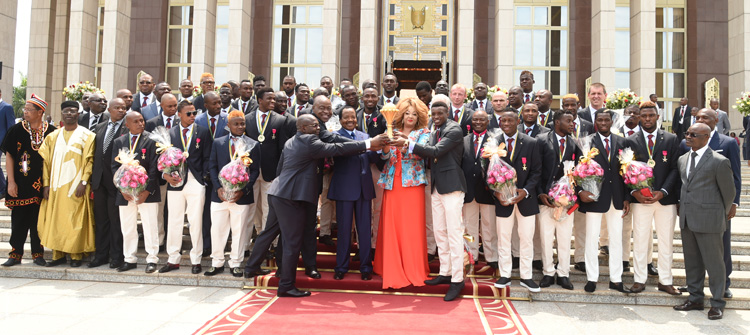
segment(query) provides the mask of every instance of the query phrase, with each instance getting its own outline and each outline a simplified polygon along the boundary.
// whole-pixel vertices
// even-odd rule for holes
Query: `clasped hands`
[[[375,137],[370,140],[370,150],[376,151],[379,150],[383,150],[384,153],[390,151],[390,147],[401,148],[407,143],[408,143],[408,139],[407,135],[401,132],[394,130],[393,133],[393,138],[388,137],[387,133],[383,133]]]

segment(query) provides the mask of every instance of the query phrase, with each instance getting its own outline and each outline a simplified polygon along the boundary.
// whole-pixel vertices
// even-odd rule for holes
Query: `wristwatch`
[[[81,181],[81,184],[85,186],[89,183],[86,181]]]

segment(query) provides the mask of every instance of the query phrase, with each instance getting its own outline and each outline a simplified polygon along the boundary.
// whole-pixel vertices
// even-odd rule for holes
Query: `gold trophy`
[[[393,121],[398,110],[395,105],[391,103],[386,103],[380,112],[385,119],[387,124],[387,132],[386,132],[390,139],[393,139]]]

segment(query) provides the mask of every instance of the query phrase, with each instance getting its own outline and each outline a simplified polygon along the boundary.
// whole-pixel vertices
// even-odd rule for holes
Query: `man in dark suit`
[[[463,259],[463,235],[465,228],[461,219],[461,208],[466,190],[466,183],[464,175],[461,169],[461,161],[463,154],[463,136],[458,123],[450,119],[451,112],[448,106],[441,102],[434,102],[431,109],[434,128],[429,144],[424,146],[408,140],[409,152],[424,158],[431,160],[431,194],[433,228],[440,260],[440,269],[439,274],[436,278],[424,281],[428,285],[451,284],[444,298],[445,301],[451,301],[458,297],[464,286]],[[452,93],[465,96],[465,88],[456,84]]]
[[[584,137],[587,135],[594,134],[596,131],[594,125],[592,121],[588,121],[581,118],[578,113],[580,105],[579,100],[577,96],[573,94],[568,94],[562,97],[562,109],[566,112],[574,116],[574,131],[572,135],[576,138],[580,137]]]
[[[433,95],[432,88],[429,82],[425,81],[421,81],[416,85],[415,90],[418,98],[429,108],[431,105]]]
[[[378,90],[371,86],[364,89],[362,97],[362,102],[361,106],[357,111],[357,130],[364,132],[371,138],[383,133],[386,131],[387,126],[385,118],[381,116],[378,105]],[[377,239],[381,206],[382,202],[383,191],[383,187],[375,187],[375,197],[372,201],[371,208],[371,221],[372,225],[371,238],[371,247],[375,246]],[[386,161],[377,160],[370,167],[373,184],[377,185],[377,181],[380,176],[380,173]]]
[[[296,267],[303,238],[304,225],[310,209],[316,206],[318,198],[319,186],[314,182],[317,168],[316,160],[326,157],[351,154],[362,152],[367,149],[380,149],[386,141],[385,137],[381,136],[370,140],[331,144],[322,142],[316,135],[320,129],[319,123],[313,116],[303,115],[298,120],[298,133],[286,143],[279,165],[279,176],[274,181],[269,191],[268,198],[274,204],[279,220],[284,249],[280,280],[277,295],[281,297],[299,297],[310,296],[309,292],[298,290],[295,286]]]
[[[190,79],[186,78],[180,82],[179,87],[179,94],[175,95],[175,96],[178,101],[178,103],[184,100],[188,100],[188,101],[192,102],[193,98],[194,86],[193,82]]]
[[[679,107],[675,108],[672,120],[672,133],[678,136],[679,141],[680,140],[684,139],[684,134],[686,130],[690,125],[691,112],[692,107],[688,105],[688,97],[684,97],[680,99]]]
[[[15,114],[12,105],[0,99],[0,143],[4,139],[7,132],[9,128],[15,125]],[[0,90],[0,97],[2,96],[2,92]]]
[[[479,256],[479,246],[480,228],[485,259],[494,270],[498,268],[496,229],[494,215],[494,200],[485,180],[483,171],[481,154],[483,147],[487,140],[492,134],[487,130],[488,120],[487,112],[482,109],[475,111],[472,117],[472,124],[473,132],[463,137],[463,147],[462,168],[467,185],[462,212],[466,232],[474,238],[469,243],[469,248],[475,262]]]
[[[240,82],[239,86],[240,98],[235,100],[232,104],[233,108],[242,111],[246,115],[253,111],[253,110],[257,109],[257,102],[254,98],[254,92],[252,83],[249,79],[245,79]]]
[[[147,121],[154,118],[162,113],[161,100],[164,94],[171,93],[172,92],[171,87],[168,83],[164,82],[160,82],[155,86],[154,93],[154,101],[149,104],[148,106],[141,108],[140,112]]]
[[[626,148],[626,139],[611,133],[612,120],[614,112],[608,109],[599,109],[595,115],[598,132],[591,135],[590,145],[592,150],[597,149],[600,153],[593,157],[593,161],[599,164],[603,172],[602,182],[599,196],[596,200],[591,192],[583,189],[581,184],[576,189],[581,200],[580,211],[585,220],[584,228],[585,234],[585,253],[586,273],[588,281],[584,288],[586,292],[590,293],[595,291],[599,275],[599,251],[598,244],[602,221],[605,217],[609,238],[609,275],[610,279],[609,288],[625,293],[629,292],[624,287],[622,281],[623,264],[622,259],[622,218],[630,211],[628,191],[620,174],[621,165],[617,155],[620,150]]]
[[[114,140],[114,144],[112,150],[115,154],[110,162],[111,173],[115,174],[121,166],[121,162],[115,159],[120,150],[126,150],[135,155],[134,159],[146,170],[148,177],[145,189],[136,196],[119,191],[114,202],[118,206],[122,233],[121,247],[124,255],[124,262],[116,271],[121,272],[136,268],[137,264],[138,232],[136,219],[140,213],[143,232],[144,246],[147,253],[146,261],[147,261],[146,273],[153,273],[157,270],[159,245],[157,221],[158,207],[160,200],[159,177],[160,173],[157,168],[157,157],[155,141],[149,138],[149,133],[144,131],[145,123],[142,116],[139,112],[130,112],[125,119],[126,126],[129,131],[127,136],[121,136]]]
[[[396,94],[396,90],[399,84],[396,76],[393,72],[389,72],[384,75],[381,85],[383,89],[383,94],[379,97],[378,104],[379,108],[382,108],[385,104],[390,103],[395,105],[399,103],[399,98]]]
[[[488,98],[488,89],[486,83],[480,82],[475,85],[474,90],[474,99],[471,104],[471,109],[474,110],[480,109],[484,109],[488,115],[492,115],[494,106],[492,102]],[[507,97],[506,95],[505,103],[507,104]],[[499,110],[502,111],[503,108]]]
[[[131,110],[140,112],[142,107],[143,108],[154,102],[154,96],[153,92],[155,84],[153,78],[150,74],[145,73],[140,76],[138,86],[139,90],[133,98],[133,103],[131,106]]]
[[[352,85],[345,85],[341,87],[340,93],[343,100],[344,104],[334,110],[334,115],[340,116],[340,111],[344,106],[348,106],[352,107],[356,110],[360,108],[360,101],[358,96],[356,87]]]
[[[95,148],[93,170],[91,178],[91,186],[94,197],[94,215],[96,226],[95,242],[97,247],[93,260],[87,266],[91,268],[97,267],[110,262],[110,268],[118,268],[123,262],[123,236],[121,228],[120,215],[115,200],[119,192],[115,186],[113,180],[112,160],[118,153],[114,148],[115,139],[119,138],[129,132],[123,121],[127,111],[123,100],[115,97],[109,104],[110,121],[97,124],[96,131],[96,144]]]
[[[362,280],[370,280],[372,271],[371,242],[371,202],[376,197],[370,165],[380,159],[379,154],[371,151],[363,154],[351,156],[340,156],[334,158],[334,169],[327,197],[336,202],[336,215],[338,219],[338,232],[336,258],[336,264],[334,279],[341,280],[349,269],[350,249],[352,225],[352,218],[355,217],[357,234],[359,241],[360,272]],[[362,141],[370,138],[367,134],[355,129],[357,122],[356,111],[348,106],[342,110],[341,121],[342,128],[338,132],[341,136],[348,137],[355,141]]]
[[[507,154],[502,160],[515,169],[517,194],[509,199],[501,199],[500,193],[495,193],[494,210],[498,240],[498,246],[500,278],[493,286],[503,288],[510,285],[512,266],[512,252],[511,243],[514,229],[517,230],[519,248],[518,253],[520,259],[519,263],[520,285],[532,292],[539,292],[540,288],[532,279],[532,264],[534,252],[535,219],[539,211],[536,194],[541,177],[542,167],[542,159],[538,140],[517,129],[518,115],[515,111],[509,109],[503,112],[501,118],[501,125],[502,133],[497,139],[498,143],[504,143]],[[537,106],[528,102],[527,106]]]
[[[196,96],[194,100],[193,99],[193,104],[195,108],[199,113],[203,113],[205,111],[204,98],[205,93],[214,91],[215,87],[215,79],[211,73],[203,73],[200,78],[200,86],[203,94]]]
[[[201,260],[203,249],[203,241],[202,228],[206,181],[209,175],[208,168],[212,138],[209,130],[194,123],[197,112],[188,102],[184,101],[178,105],[179,126],[174,127],[170,130],[171,144],[188,154],[185,162],[186,172],[182,180],[167,174],[162,174],[162,178],[168,182],[167,195],[167,201],[169,213],[167,235],[167,252],[169,256],[168,263],[158,271],[162,273],[179,269],[181,260],[182,234],[186,214],[190,227],[189,231],[192,244],[192,248],[189,253],[192,266],[191,273],[196,274],[201,273]]]
[[[647,252],[649,244],[653,244],[652,223],[655,228],[658,241],[658,272],[659,278],[658,289],[672,295],[680,295],[679,291],[672,286],[673,235],[677,212],[676,206],[678,202],[679,173],[677,169],[677,158],[679,154],[679,142],[676,136],[657,128],[658,113],[652,101],[644,101],[640,106],[641,132],[627,138],[628,146],[634,150],[634,159],[648,164],[653,167],[653,185],[650,196],[646,196],[639,190],[630,191],[631,199],[631,209],[633,213],[633,261],[634,283],[630,290],[634,293],[639,293],[645,290],[645,284],[647,277],[647,266],[651,261],[652,257]]]
[[[508,89],[508,105],[515,110],[520,111],[525,103],[523,101],[523,91],[520,86],[513,86]],[[534,103],[531,100],[530,103]]]
[[[542,161],[542,178],[537,187],[537,194],[540,212],[539,217],[539,225],[542,254],[543,271],[543,277],[538,285],[543,288],[548,287],[555,283],[566,289],[573,290],[573,286],[569,279],[570,259],[570,243],[557,243],[558,263],[556,267],[553,261],[553,241],[555,237],[559,241],[571,241],[573,215],[569,215],[563,219],[558,221],[553,216],[555,208],[553,199],[549,196],[549,192],[555,182],[565,174],[563,162],[572,161],[581,156],[581,150],[573,140],[571,135],[574,129],[573,115],[558,109],[553,116],[554,130],[538,137]]]
[[[527,103],[522,106],[521,116],[522,122],[518,126],[518,131],[524,132],[524,134],[533,138],[536,138],[550,131],[550,129],[537,123],[539,117],[538,106],[534,103]]]
[[[449,106],[449,110],[448,117],[458,124],[462,132],[462,137],[467,135],[470,131],[471,123],[471,116],[473,112],[470,105],[464,104],[467,93],[466,87],[459,83],[454,85],[451,87],[450,94],[451,106]]]
[[[521,72],[519,79],[519,85],[522,90],[522,94],[521,98],[523,104],[535,101],[536,96],[533,91],[533,86],[535,82],[533,73],[527,70]]]
[[[499,128],[500,121],[500,117],[505,109],[508,107],[508,101],[507,94],[502,91],[498,91],[493,94],[491,98],[491,103],[489,107],[486,111],[489,121],[488,129],[492,130],[493,129]]]
[[[606,91],[606,87],[601,83],[592,83],[587,94],[587,96],[590,102],[590,106],[587,106],[579,111],[579,117],[582,119],[592,123],[595,118],[594,114],[597,110],[605,107]],[[617,118],[617,113],[615,116],[615,121]]]
[[[286,112],[291,115],[295,117],[295,118],[299,116],[301,111],[308,107],[310,98],[310,90],[306,83],[299,83],[295,88],[295,101],[291,107],[286,108]]]
[[[82,113],[79,115],[78,124],[92,131],[95,130],[97,125],[101,123],[107,123],[110,116],[108,112],[106,112],[107,106],[107,101],[103,94],[99,93],[93,93],[89,98],[90,113]]]
[[[729,277],[732,272],[731,243],[731,219],[736,215],[736,209],[739,205],[741,190],[741,161],[739,153],[739,147],[735,140],[718,132],[717,125],[720,121],[716,112],[711,109],[704,108],[699,111],[696,116],[697,123],[702,123],[708,125],[711,130],[708,146],[716,153],[718,153],[729,159],[732,168],[734,184],[736,191],[729,213],[729,217],[723,237],[724,251],[723,259],[724,258],[726,277],[726,283],[724,293],[724,298],[730,299],[733,295],[729,289],[731,282]],[[686,144],[686,140],[682,140],[680,147],[681,153],[687,153],[690,149]],[[687,287],[681,287],[680,291],[687,292]]]
[[[537,104],[539,116],[538,123],[543,126],[552,129],[554,128],[553,119],[554,112],[550,108],[552,102],[553,96],[551,92],[547,90],[543,89],[536,93],[534,103]]]
[[[710,300],[711,307],[708,313],[708,320],[722,319],[725,302],[723,298],[726,276],[723,261],[723,245],[722,236],[726,228],[726,222],[731,218],[730,213],[736,189],[730,176],[732,170],[730,161],[710,148],[708,144],[711,131],[710,126],[698,123],[686,129],[686,144],[692,149],[689,153],[681,156],[678,163],[680,178],[682,183],[680,201],[680,225],[685,256],[686,281],[690,295],[683,304],[673,307],[678,311],[699,310],[704,309],[704,283],[706,271],[708,275],[709,286],[712,296]]]

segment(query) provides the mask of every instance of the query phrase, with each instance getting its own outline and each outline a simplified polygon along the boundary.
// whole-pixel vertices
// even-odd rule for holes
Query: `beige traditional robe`
[[[83,197],[75,197],[75,190],[81,181],[89,181],[92,173],[95,142],[95,134],[84,127],[79,126],[74,131],[67,131],[63,128],[57,129],[46,137],[39,151],[44,160],[43,169],[43,186],[50,188],[48,199],[42,200],[39,214],[38,229],[42,245],[53,250],[72,254],[95,251],[95,237],[92,201],[89,196],[90,192],[90,185],[86,185],[86,191]]]

